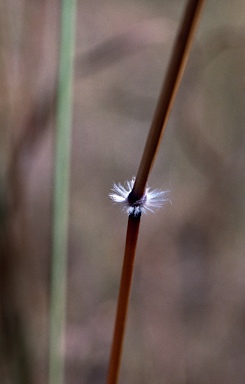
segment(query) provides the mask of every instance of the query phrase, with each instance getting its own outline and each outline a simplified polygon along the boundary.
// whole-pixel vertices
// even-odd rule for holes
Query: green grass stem
[[[64,350],[65,328],[66,293],[68,234],[69,198],[70,164],[70,157],[71,137],[73,92],[72,92],[75,32],[76,0],[61,0],[61,27],[59,67],[57,97],[57,103],[55,149],[54,187],[53,196],[53,228],[52,251],[51,287],[50,310],[49,351],[49,384],[62,384],[64,381]]]

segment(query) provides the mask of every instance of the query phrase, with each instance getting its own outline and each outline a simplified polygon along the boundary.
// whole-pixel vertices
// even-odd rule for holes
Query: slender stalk
[[[194,38],[197,26],[205,0],[189,0],[175,42],[172,54],[163,86],[159,98],[144,150],[136,178],[133,193],[137,198],[141,198],[143,196],[147,180],[151,169],[153,165],[162,136],[166,127],[173,103],[181,80]]]
[[[60,52],[57,101],[56,130],[55,164],[54,177],[53,208],[53,228],[52,251],[51,291],[50,312],[49,358],[49,384],[62,384],[64,380],[64,345],[65,323],[66,293],[66,267],[67,261],[68,227],[69,195],[70,165],[70,150],[71,136],[72,114],[72,91],[73,69],[73,56],[75,40],[75,26],[76,0],[62,0],[61,5],[61,31]]]
[[[177,36],[163,87],[159,99],[150,129],[136,179],[131,196],[132,202],[136,201],[141,198],[144,194],[146,183],[156,155],[160,142],[162,136],[166,126],[167,122],[183,73],[194,37],[197,25],[201,12],[205,0],[189,0]],[[107,384],[117,384],[118,380],[122,350],[128,307],[134,264],[135,255],[138,235],[140,222],[139,218],[129,216],[122,274],[118,302],[116,319],[109,365],[109,370],[107,380]]]
[[[127,232],[123,266],[120,286],[118,302],[116,319],[113,340],[111,352],[109,370],[108,375],[107,384],[115,384],[118,382],[119,368],[121,357],[122,352],[123,340],[125,329],[131,285],[132,283],[132,278],[134,263],[136,248],[140,222],[140,217],[129,216]]]

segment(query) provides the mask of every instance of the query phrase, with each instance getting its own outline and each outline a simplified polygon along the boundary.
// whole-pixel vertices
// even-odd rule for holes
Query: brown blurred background
[[[140,234],[120,383],[143,384],[243,384],[245,380],[245,281],[244,238],[245,216],[244,206],[245,114],[245,29],[244,24],[245,4],[243,0],[226,1],[218,0],[207,2],[190,58],[149,183],[152,188],[171,189],[171,204],[154,214],[143,217]],[[182,0],[108,1],[78,0],[72,153],[66,344],[66,384],[103,384],[105,380],[114,322],[127,219],[117,206],[112,205],[108,197],[112,183],[129,179],[136,174],[147,134],[182,12],[186,2]],[[0,382],[4,384],[47,384],[47,343],[53,179],[54,111],[59,39],[60,2],[56,0],[2,0],[0,4],[0,267]]]

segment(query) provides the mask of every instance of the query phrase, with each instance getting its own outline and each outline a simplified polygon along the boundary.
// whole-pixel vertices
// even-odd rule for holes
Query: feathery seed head
[[[135,217],[139,217],[142,213],[146,214],[148,211],[152,212],[156,209],[162,207],[163,203],[169,201],[168,195],[170,191],[168,190],[164,191],[157,189],[152,190],[147,186],[143,197],[135,201],[132,197],[131,192],[132,192],[135,180],[134,176],[131,181],[126,181],[123,186],[121,183],[113,183],[112,192],[108,195],[114,203],[119,203],[123,204],[123,211],[127,212],[128,216],[132,215]]]

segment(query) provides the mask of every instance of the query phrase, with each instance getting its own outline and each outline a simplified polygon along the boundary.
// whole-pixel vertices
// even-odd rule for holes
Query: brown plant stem
[[[175,42],[172,55],[167,72],[166,76],[159,98],[144,150],[136,178],[133,190],[133,195],[138,199],[143,196],[147,180],[155,159],[159,145],[167,123],[171,110],[184,70],[189,54],[192,43],[194,39],[195,33],[200,16],[205,0],[189,0]]]
[[[136,248],[140,222],[140,217],[129,216],[127,232],[123,266],[120,286],[118,302],[116,319],[111,352],[108,376],[107,380],[107,384],[116,384],[118,381],[119,369],[122,352],[123,340],[126,322],[130,292],[132,282],[132,278],[134,263]]]
[[[183,73],[194,37],[197,25],[205,0],[189,0],[178,32],[169,66],[150,129],[134,186],[130,196],[132,203],[140,199],[144,195],[146,183],[156,155],[171,110]],[[140,222],[140,217],[129,216],[122,274],[118,302],[116,320],[115,326],[107,380],[107,384],[118,384],[119,372],[128,306],[130,293],[136,248]]]

